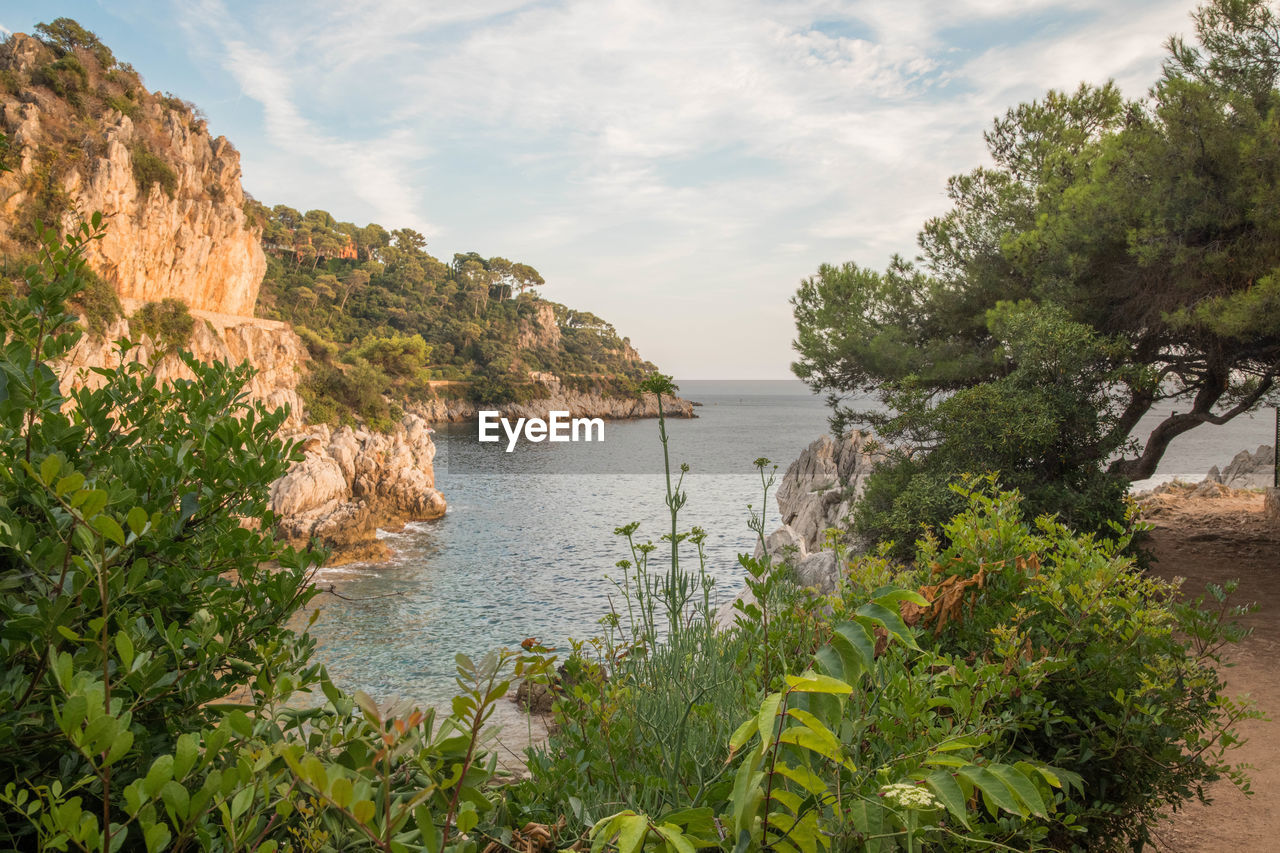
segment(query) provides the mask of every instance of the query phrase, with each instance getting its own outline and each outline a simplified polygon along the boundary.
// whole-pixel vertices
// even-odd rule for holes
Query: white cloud
[[[321,197],[342,218],[341,198],[351,198],[389,226],[411,224],[430,234],[436,251],[476,250],[527,260],[548,276],[547,295],[607,316],[656,362],[681,373],[780,376],[786,369],[792,332],[786,300],[799,279],[825,260],[882,263],[892,251],[911,253],[919,224],[945,208],[945,177],[978,164],[984,155],[980,132],[995,114],[1046,89],[1115,76],[1130,95],[1140,95],[1158,71],[1163,39],[1185,28],[1190,1],[959,0],[948,3],[728,0],[563,0],[549,3],[500,0],[463,4],[326,0],[245,8],[239,24],[214,0],[190,14],[215,34],[222,63],[264,113],[262,145],[241,143],[250,190],[262,179],[274,199]]]

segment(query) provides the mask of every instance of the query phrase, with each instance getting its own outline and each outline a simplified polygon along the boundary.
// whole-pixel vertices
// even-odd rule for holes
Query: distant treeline
[[[356,416],[376,424],[392,416],[397,403],[432,395],[432,380],[466,380],[465,394],[479,402],[498,403],[529,399],[545,392],[536,375],[551,373],[570,386],[618,393],[654,367],[640,359],[612,325],[595,315],[541,299],[536,289],[546,282],[532,265],[472,252],[455,254],[448,264],[426,252],[427,239],[417,230],[340,222],[323,209],[301,212],[282,204],[270,208],[250,199],[245,212],[260,229],[269,264],[258,302],[259,315],[289,322],[298,330],[315,361],[304,387],[312,420],[341,420]]]

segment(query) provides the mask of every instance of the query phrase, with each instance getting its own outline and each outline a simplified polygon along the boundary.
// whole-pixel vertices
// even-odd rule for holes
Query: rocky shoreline
[[[464,422],[477,416],[475,403],[437,398],[411,405],[402,422],[388,434],[358,428],[315,425],[301,429],[291,437],[303,442],[305,458],[272,486],[271,505],[280,538],[299,548],[315,540],[331,551],[327,565],[385,561],[392,551],[377,537],[377,530],[396,532],[409,522],[429,521],[445,515],[448,500],[435,486],[433,461],[436,453],[430,423]],[[657,399],[631,400],[573,392],[527,403],[494,407],[506,417],[547,417],[550,411],[569,411],[572,416],[611,419],[657,417]],[[694,417],[693,402],[664,396],[663,411],[671,417]]]
[[[568,411],[571,417],[601,418],[607,420],[617,420],[658,417],[657,399],[649,394],[643,399],[604,396],[600,394],[561,390],[555,382],[550,396],[525,403],[479,405],[469,400],[438,397],[414,403],[409,407],[410,411],[432,423],[458,423],[475,419],[481,409],[499,411],[503,418],[548,418],[551,411]],[[695,403],[681,398],[663,395],[663,412],[666,417],[681,418],[695,418]]]

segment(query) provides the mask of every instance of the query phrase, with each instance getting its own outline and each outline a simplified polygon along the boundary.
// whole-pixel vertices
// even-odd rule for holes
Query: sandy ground
[[[1183,593],[1195,598],[1207,584],[1239,579],[1238,602],[1258,602],[1259,610],[1242,620],[1254,632],[1229,654],[1226,675],[1231,695],[1248,695],[1272,718],[1280,719],[1280,529],[1271,528],[1263,518],[1261,493],[1239,492],[1196,497],[1188,491],[1151,497],[1144,515],[1155,526],[1151,546],[1157,560],[1151,571],[1165,578],[1184,577]],[[1174,853],[1280,851],[1280,722],[1248,721],[1239,728],[1249,742],[1231,754],[1234,761],[1251,764],[1253,796],[1247,797],[1228,781],[1221,781],[1208,788],[1213,801],[1208,807],[1194,802],[1175,813],[1157,830],[1157,849]]]

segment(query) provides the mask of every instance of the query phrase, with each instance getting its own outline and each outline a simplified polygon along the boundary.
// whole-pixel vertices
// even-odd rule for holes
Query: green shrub
[[[160,350],[173,351],[182,348],[190,342],[196,324],[184,301],[173,298],[166,298],[158,302],[147,302],[129,317],[131,331],[137,339],[145,336],[150,337]]]
[[[77,109],[84,105],[84,94],[88,85],[88,73],[80,61],[73,53],[67,53],[60,58],[37,68],[31,72],[31,84],[46,87]]]
[[[354,359],[365,359],[389,375],[396,377],[414,377],[423,370],[431,353],[431,348],[420,334],[406,335],[393,334],[389,336],[370,335],[350,351]]]
[[[151,151],[141,142],[135,142],[131,151],[131,158],[134,180],[140,194],[145,197],[151,190],[157,184],[172,199],[177,189],[177,175],[169,164]]]
[[[50,237],[41,265],[28,272],[24,292],[0,305],[0,555],[0,848],[41,851],[354,849],[474,851],[477,823],[494,818],[494,803],[481,788],[492,776],[479,733],[512,672],[536,671],[541,661],[506,652],[457,662],[459,695],[448,717],[415,710],[389,713],[363,694],[344,695],[309,658],[314,642],[286,624],[315,593],[309,573],[319,555],[284,549],[272,539],[268,488],[301,454],[276,435],[287,414],[244,402],[250,368],[186,361],[194,377],[161,388],[145,366],[132,362],[99,372],[105,384],[63,397],[50,364],[65,356],[81,334],[63,305],[84,284],[83,245],[95,236],[87,226],[62,244]]]
[[[142,115],[140,107],[137,102],[126,95],[112,95],[107,98],[107,106],[130,118],[135,123],[139,121]]]
[[[1236,742],[1232,726],[1256,712],[1226,697],[1214,647],[1244,635],[1226,621],[1233,613],[1224,606],[1212,615],[1177,603],[1175,586],[1141,573],[1125,554],[1131,532],[1109,539],[1077,534],[1058,521],[1043,516],[1033,523],[1025,520],[1023,502],[1018,494],[970,487],[966,508],[940,531],[947,546],[926,540],[917,556],[917,564],[931,573],[925,591],[936,602],[926,619],[934,634],[928,643],[939,652],[1002,661],[1010,675],[1040,670],[1038,683],[1007,695],[1003,710],[1017,722],[1006,748],[1078,772],[1083,782],[1082,795],[1062,805],[1074,822],[1053,824],[1055,843],[1068,843],[1075,832],[1087,832],[1088,844],[1150,843],[1149,831],[1162,810],[1203,792],[1203,786],[1226,774],[1244,785],[1243,776],[1225,761],[1225,751]],[[1192,648],[1185,638],[1193,630],[1215,638]]]
[[[84,273],[84,288],[73,298],[72,303],[81,313],[86,330],[95,337],[101,338],[105,334],[107,326],[121,316],[122,309],[114,288],[95,273],[86,269]]]

